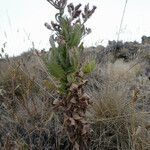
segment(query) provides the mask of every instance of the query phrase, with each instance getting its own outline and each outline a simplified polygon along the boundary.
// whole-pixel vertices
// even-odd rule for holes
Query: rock
[[[148,44],[150,44],[150,35],[149,37],[145,36],[142,36],[142,43],[143,45]]]

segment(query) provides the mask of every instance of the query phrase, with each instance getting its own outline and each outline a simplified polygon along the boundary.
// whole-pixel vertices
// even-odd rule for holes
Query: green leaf
[[[65,72],[61,66],[59,64],[55,63],[50,63],[52,64],[48,64],[48,70],[52,76],[53,75],[55,78],[59,79],[65,77]]]
[[[67,41],[69,40],[70,36],[70,32],[71,26],[68,24],[70,23],[68,19],[69,18],[61,18],[61,21],[62,33],[60,33],[64,36],[64,40]]]
[[[79,48],[73,48],[69,50],[69,52],[70,62],[73,70],[71,71],[76,72],[78,70],[79,66],[79,56],[80,58],[79,52]]]
[[[71,75],[70,73],[67,77],[68,83],[70,83],[70,84],[76,81],[75,76],[73,73]]]
[[[82,70],[83,70],[83,73],[88,74],[89,74],[95,70],[96,66],[96,62],[97,61],[93,60],[92,61],[88,63],[84,66]]]
[[[64,94],[68,92],[68,85],[67,76],[63,78],[62,78],[60,82],[61,82],[60,87],[57,89],[63,94]]]
[[[78,46],[79,45],[83,34],[83,30],[80,24],[79,26],[78,23],[76,26],[72,28],[71,37],[70,35],[69,45],[72,47]]]

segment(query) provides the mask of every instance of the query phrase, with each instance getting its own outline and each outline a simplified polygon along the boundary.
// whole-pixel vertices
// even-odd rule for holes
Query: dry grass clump
[[[113,64],[110,63],[101,70],[97,70],[94,75],[98,74],[101,79],[95,80],[98,79],[93,77],[91,83],[93,80],[95,86],[91,87],[89,91],[94,102],[93,106],[90,111],[88,115],[90,119],[93,123],[93,142],[91,145],[91,149],[112,150],[134,150],[132,149],[141,150],[148,150],[150,147],[150,132],[147,125],[150,123],[146,121],[150,119],[149,112],[143,111],[138,111],[136,108],[138,104],[138,100],[140,96],[140,92],[136,83],[135,80],[137,78],[139,70],[139,65],[131,68],[134,65],[131,63],[125,63],[119,60]]]
[[[131,62],[125,62],[121,59],[118,60],[113,63],[108,63],[107,67],[107,71],[109,78],[111,78],[113,80],[119,80],[120,77],[121,79],[122,80],[126,80],[126,78],[129,82],[129,79],[133,80],[138,74],[140,70],[140,66],[138,63],[137,65],[135,61]]]
[[[148,134],[148,129],[146,129],[146,127],[145,120],[147,116],[150,119],[148,116],[150,114],[143,112],[137,112],[130,101],[127,101],[124,97],[124,93],[119,92],[121,91],[116,92],[116,90],[112,89],[107,90],[105,89],[102,94],[94,94],[94,99],[96,99],[94,103],[93,107],[91,111],[91,120],[93,123],[93,140],[94,144],[92,145],[92,149],[123,149],[127,150],[139,147],[140,145],[144,150],[145,148],[150,146],[149,139],[150,141],[150,137]],[[143,131],[140,131],[136,137],[138,131],[137,131],[140,126],[144,132],[144,137],[143,135]],[[140,143],[139,145],[139,141],[140,139]],[[138,148],[138,150],[142,149]]]
[[[46,87],[43,87],[38,84],[34,77],[29,76],[23,72],[20,66],[15,64],[11,66],[10,65],[8,70],[5,73],[1,74],[0,81],[0,87],[1,91],[0,96],[0,129],[1,127],[0,134],[0,147],[6,150],[23,149],[47,149],[45,148],[53,149],[69,147],[69,143],[65,133],[59,131],[63,130],[62,129],[61,124],[61,119],[53,112],[52,107],[52,101],[56,98],[56,95]]]

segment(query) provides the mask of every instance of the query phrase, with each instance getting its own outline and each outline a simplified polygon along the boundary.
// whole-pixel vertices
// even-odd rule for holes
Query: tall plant
[[[59,110],[61,109],[63,113],[63,124],[66,131],[69,139],[73,146],[73,149],[83,149],[81,150],[87,149],[87,143],[91,131],[90,126],[86,118],[86,112],[89,105],[91,105],[89,96],[85,93],[84,88],[87,82],[85,79],[85,74],[89,74],[94,70],[95,66],[95,62],[93,61],[87,63],[83,65],[82,62],[82,55],[84,49],[82,39],[83,37],[91,32],[91,29],[85,27],[85,23],[91,16],[94,12],[96,8],[94,5],[92,9],[89,8],[89,4],[85,5],[84,10],[81,10],[81,3],[75,6],[71,3],[67,5],[67,0],[46,0],[60,12],[55,15],[56,22],[51,21],[51,24],[45,23],[45,25],[48,29],[53,30],[55,34],[50,36],[50,42],[51,46],[50,53],[47,66],[50,73],[59,83],[57,89],[60,95],[59,100],[55,100],[53,104],[55,109]],[[65,7],[68,11],[68,15],[65,15]]]

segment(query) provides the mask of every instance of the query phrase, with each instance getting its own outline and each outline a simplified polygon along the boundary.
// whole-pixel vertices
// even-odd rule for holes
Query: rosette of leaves
[[[84,49],[82,41],[83,37],[87,35],[91,32],[91,29],[85,27],[85,23],[91,16],[94,12],[96,8],[95,5],[91,10],[88,3],[82,12],[81,7],[81,3],[76,6],[72,4],[67,5],[67,0],[46,0],[60,12],[55,15],[56,22],[51,21],[51,24],[45,23],[46,27],[55,33],[50,37],[50,42],[51,46],[48,60],[47,67],[51,75],[58,81],[60,86],[58,88],[60,95],[60,100],[54,101],[55,108],[62,108],[64,117],[64,125],[68,135],[68,137],[73,145],[73,149],[82,149],[82,150],[86,149],[87,135],[90,130],[88,122],[86,120],[86,115],[85,115],[88,105],[91,104],[89,96],[84,92],[84,87],[87,82],[84,78],[84,74],[89,74],[94,70],[95,66],[94,61],[88,63],[83,66],[81,62],[83,51]],[[64,14],[66,7],[68,11],[68,15]]]

